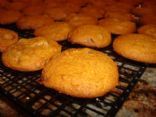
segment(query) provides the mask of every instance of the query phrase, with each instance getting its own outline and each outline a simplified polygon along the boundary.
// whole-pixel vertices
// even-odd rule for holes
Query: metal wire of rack
[[[144,72],[146,68],[146,65],[144,64],[128,60],[119,56],[112,50],[111,45],[110,47],[98,50],[108,54],[113,60],[117,62],[119,69],[120,76],[119,81],[120,79],[119,85],[113,90],[106,95],[102,97],[91,99],[83,99],[71,97],[63,94],[61,94],[51,89],[49,89],[45,87],[38,82],[38,80],[40,77],[41,71],[25,73],[12,70],[8,68],[6,68],[0,61],[0,92],[4,95],[15,104],[19,106],[23,110],[27,113],[28,113],[32,116],[61,116],[65,117],[72,116],[76,117],[75,116],[79,117],[84,116],[93,116],[104,117],[102,116],[110,117],[115,116],[116,113],[120,108],[139,79]],[[17,30],[16,26],[9,25],[8,26],[4,26],[4,27],[12,29],[18,32],[20,36],[26,37],[30,37],[34,36],[28,31],[23,31]],[[65,41],[64,42],[60,42],[64,49],[77,47],[81,47],[78,45],[72,45]]]

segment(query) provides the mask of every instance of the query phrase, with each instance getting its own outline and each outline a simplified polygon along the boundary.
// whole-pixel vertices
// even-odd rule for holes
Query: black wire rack
[[[95,116],[102,117],[104,116],[109,117],[115,116],[115,115],[120,108],[139,79],[144,72],[146,68],[146,65],[144,64],[128,60],[119,56],[114,52],[113,51],[111,45],[110,47],[102,49],[98,49],[98,50],[108,54],[113,60],[117,62],[119,69],[120,77],[119,79],[120,81],[118,86],[110,92],[104,96],[92,99],[83,99],[71,97],[63,94],[61,94],[51,89],[45,87],[38,82],[39,79],[42,71],[24,73],[22,72],[15,71],[5,67],[0,61],[0,93],[4,95],[22,110],[31,116],[60,116],[65,117],[74,116],[80,117],[84,116],[95,117]],[[25,37],[33,37],[32,31],[23,31],[19,30],[13,25],[10,25],[6,26],[0,26],[7,28],[12,29],[18,32],[20,36]],[[60,42],[64,49],[77,47],[81,47],[78,45],[72,45],[65,41],[64,42]]]

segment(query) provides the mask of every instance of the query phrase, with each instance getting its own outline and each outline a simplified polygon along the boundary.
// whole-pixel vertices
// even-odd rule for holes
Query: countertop
[[[155,117],[156,113],[156,68],[152,67],[148,67],[139,81],[133,90],[130,94],[128,98],[124,103],[122,107],[118,112],[116,116],[117,117]],[[3,98],[5,97],[0,96],[0,117],[24,117],[22,113],[17,111],[17,109],[13,109],[16,107],[11,106],[6,99]]]
[[[117,117],[155,117],[156,115],[156,68],[147,68],[143,75],[133,90],[130,94],[127,100],[128,101],[125,101],[122,107],[118,112],[116,116]]]

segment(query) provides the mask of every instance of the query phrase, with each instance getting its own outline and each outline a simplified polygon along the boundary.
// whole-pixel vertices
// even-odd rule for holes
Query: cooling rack
[[[113,90],[104,96],[102,97],[91,99],[86,99],[74,98],[57,92],[51,89],[45,87],[38,82],[42,71],[32,72],[27,73],[15,71],[5,67],[0,60],[0,93],[7,97],[15,105],[22,109],[21,110],[25,112],[31,116],[58,116],[67,117],[71,116],[76,117],[74,116],[80,117],[84,116],[95,117],[95,116],[102,117],[104,116],[109,117],[115,116],[115,115],[120,108],[139,79],[146,69],[146,65],[144,64],[128,60],[119,56],[113,51],[111,46],[103,49],[97,49],[100,51],[106,53],[118,64],[120,76],[119,79],[120,81],[118,86]],[[10,25],[0,26],[1,27],[12,29],[18,32],[21,37],[33,37],[32,31],[28,30],[24,30],[22,31],[16,28],[14,24]],[[65,41],[60,43],[62,45],[64,50],[69,48],[82,47],[78,45],[72,45]]]

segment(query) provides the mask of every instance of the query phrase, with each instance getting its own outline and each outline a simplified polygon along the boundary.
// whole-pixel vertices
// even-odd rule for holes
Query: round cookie
[[[42,27],[38,29],[35,30],[35,35],[38,36],[42,36],[53,40],[58,41],[66,40],[69,32],[70,32],[71,28],[69,24],[64,22],[56,22],[48,26]]]
[[[109,0],[110,4],[109,2],[109,5],[106,5],[105,8],[107,12],[116,12],[117,14],[120,13],[126,13],[130,12],[133,7],[133,5],[128,3],[124,3],[124,1],[119,0],[121,1],[115,1],[115,0],[112,2]],[[120,14],[120,16],[121,16],[121,15]]]
[[[81,14],[88,16],[94,17],[98,19],[99,18],[104,17],[104,10],[101,9],[97,7],[93,6],[87,6],[85,7],[80,9],[79,13],[80,11],[80,15]]]
[[[156,39],[153,38],[149,36],[142,34],[127,34],[129,35],[125,35],[117,37],[113,43],[113,45],[114,51],[115,51],[120,55],[126,58],[140,62],[151,63],[156,63]]]
[[[14,23],[21,17],[21,13],[19,11],[13,10],[0,9],[0,15],[1,13],[0,18],[0,24],[9,24]]]
[[[15,44],[10,47],[3,53],[2,54],[2,61],[5,66],[15,70],[22,71],[34,71],[42,69],[44,66],[50,59],[52,57],[56,54],[61,52],[61,46],[54,41],[52,40],[48,40],[44,38],[40,37],[35,37],[37,38],[27,39],[21,39]]]
[[[92,49],[86,48],[82,48],[84,49],[70,49],[63,52],[49,61],[47,65],[44,68],[42,72],[41,82],[42,82],[44,86],[55,89],[56,90],[60,92],[71,96],[83,98],[93,98],[97,97],[102,96],[112,90],[118,83],[118,71],[116,63],[108,56],[105,54],[101,52]]]
[[[134,15],[130,14],[132,13],[127,12],[123,12],[111,11],[107,11],[105,14],[105,18],[111,18],[120,20],[125,21],[135,21],[135,19]]]
[[[79,12],[80,8],[80,6],[75,4],[76,3],[70,2],[66,2],[63,6],[63,8],[67,13],[72,14],[70,13],[75,13]]]
[[[17,42],[18,40],[18,34],[17,33],[13,31],[8,29],[0,28],[0,52],[3,52],[9,47],[13,44]]]
[[[146,25],[149,24],[147,25],[152,24],[156,25],[156,21],[155,23],[156,19],[156,18],[155,14],[145,14],[147,15],[143,15],[140,19],[140,24]]]
[[[149,15],[153,14],[154,16],[155,12],[155,4],[154,6],[152,5],[147,6],[143,3],[141,4],[139,4],[136,8],[132,9],[133,14],[140,16]]]
[[[44,1],[46,0],[24,0],[22,1],[28,2],[29,5],[37,5],[44,4]],[[51,1],[52,1],[53,0],[51,0]]]
[[[39,4],[35,5],[30,5],[22,10],[22,13],[25,15],[33,16],[34,15],[42,15],[44,12],[44,5],[42,4],[37,5]]]
[[[156,38],[156,23],[155,25],[153,24],[154,25],[150,24],[148,25],[144,25],[138,29],[138,33],[144,34],[154,37],[152,38]]]
[[[136,24],[130,21],[124,21],[117,19],[109,18],[105,18],[107,19],[103,19],[99,21],[99,25],[103,26],[105,28],[113,34],[116,34],[121,35],[131,33],[136,31]]]
[[[46,0],[44,1],[45,7],[45,11],[48,9],[53,8],[60,7],[60,5],[62,5],[62,3],[59,2],[61,1],[57,1],[53,2],[55,1],[52,2],[52,0]],[[63,5],[64,5],[65,4],[63,4]]]
[[[97,19],[93,17],[85,15],[79,14],[72,14],[67,18],[67,22],[74,28],[75,28],[82,25],[88,25],[97,24]]]
[[[19,11],[24,9],[24,8],[28,5],[23,2],[19,1],[13,1],[15,2],[10,2],[6,5],[6,9],[10,10],[8,9],[13,10],[18,10]]]
[[[67,13],[66,10],[65,12],[63,8],[55,7],[53,8],[46,8],[45,12],[47,15],[55,20],[63,20],[67,17]]]
[[[70,32],[69,37],[69,41],[72,43],[84,45],[89,47],[93,47],[102,48],[108,46],[111,42],[111,34],[106,30],[104,30],[106,29],[102,27],[97,25],[84,25],[77,27],[77,28]]]
[[[24,16],[17,21],[17,23],[16,23],[18,28],[23,29],[35,29],[39,28],[43,26],[49,25],[53,23],[53,20],[47,16],[45,15],[36,15],[34,16]]]
[[[7,0],[1,0],[0,3],[0,8],[5,8],[9,3],[9,1]]]

